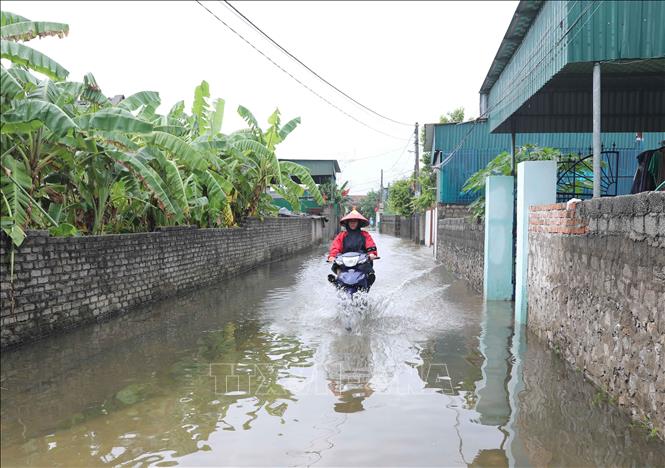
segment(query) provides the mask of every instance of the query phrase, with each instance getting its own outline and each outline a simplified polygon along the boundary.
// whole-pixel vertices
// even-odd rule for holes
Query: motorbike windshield
[[[363,282],[366,277],[365,273],[359,271],[352,270],[348,271],[340,272],[338,276],[338,281],[350,286],[358,284]]]

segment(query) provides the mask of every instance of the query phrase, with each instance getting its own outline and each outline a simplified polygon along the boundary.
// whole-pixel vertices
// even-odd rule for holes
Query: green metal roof
[[[644,0],[626,1],[576,1],[567,0],[545,2],[521,1],[481,89],[481,93],[488,93],[489,120],[491,131],[510,132],[512,127],[506,121],[548,84],[549,90],[571,90],[569,81],[558,82],[561,76],[576,72],[576,65],[585,63],[622,61],[621,71],[611,69],[609,64],[603,64],[603,80],[613,73],[645,78],[641,83],[630,80],[615,81],[615,90],[629,92],[645,88],[658,90],[661,85],[659,74],[665,74],[665,65],[659,60],[665,57],[665,2]],[[550,105],[546,113],[539,113],[540,122],[532,118],[530,130],[517,126],[516,131],[564,131],[587,130],[561,120],[561,116],[570,114],[571,109],[563,109],[558,115],[559,121],[550,121],[546,117],[556,114],[554,107]],[[612,130],[660,130],[662,111],[656,110],[648,122],[640,122],[630,118],[618,119]],[[603,100],[604,106],[617,116],[624,113],[623,101],[631,98],[625,94],[617,95],[611,90]],[[642,109],[655,99],[657,103],[665,96],[664,92],[651,96],[640,96],[638,108]],[[589,72],[588,83],[576,83],[577,89],[591,92],[591,76]]]
[[[543,2],[542,0],[536,1],[521,1],[518,5],[507,31],[501,43],[481,88],[480,93],[488,93],[519,46],[541,7]]]
[[[309,169],[312,176],[324,176],[329,175],[334,177],[336,173],[342,172],[336,159],[291,159],[279,158],[280,161],[290,161],[301,165]]]

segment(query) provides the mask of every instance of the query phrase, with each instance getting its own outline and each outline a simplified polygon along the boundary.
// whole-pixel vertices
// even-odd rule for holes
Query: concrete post
[[[512,253],[513,245],[514,177],[510,176],[491,176],[486,178],[485,199],[485,232],[484,255],[484,292],[485,300],[511,300],[513,291],[512,276],[514,261]]]
[[[477,402],[474,409],[480,414],[479,420],[481,425],[496,426],[503,426],[510,420],[510,410],[509,397],[506,387],[506,379],[509,374],[510,354],[506,344],[510,342],[512,331],[511,304],[507,302],[490,302],[485,304],[479,348],[485,359],[481,367],[482,379],[476,385]]]
[[[601,142],[601,72],[600,63],[596,62],[593,67],[593,92],[592,97],[593,119],[593,198],[597,198],[601,196],[601,153],[602,149]]]
[[[527,289],[529,205],[552,204],[556,202],[557,167],[556,161],[526,161],[518,164],[517,175],[517,234],[516,257],[515,294],[515,323],[526,324],[527,320]]]

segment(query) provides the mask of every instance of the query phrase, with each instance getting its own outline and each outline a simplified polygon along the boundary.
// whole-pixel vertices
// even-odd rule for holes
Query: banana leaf
[[[64,67],[45,55],[25,45],[18,43],[5,40],[0,40],[0,58],[7,59],[12,62],[42,73],[52,79],[58,81],[66,79],[69,73]]]
[[[0,11],[0,27],[4,27],[14,23],[25,22],[31,21],[30,20],[22,16],[6,11]]]
[[[175,215],[177,221],[182,220],[183,214],[177,205],[172,202],[164,188],[164,182],[160,176],[151,168],[145,165],[137,158],[118,152],[109,152],[109,156],[124,165],[138,176],[144,184],[145,187],[155,196],[166,213]]]
[[[210,134],[214,136],[220,133],[224,115],[225,101],[222,99],[216,99],[214,103],[214,109],[211,113],[210,120]]]
[[[22,21],[2,26],[0,33],[0,38],[13,41],[27,41],[37,37],[41,38],[51,36],[57,36],[61,38],[67,35],[69,31],[69,26],[63,23],[45,22]]]
[[[237,112],[247,123],[250,127],[253,133],[259,138],[262,143],[263,141],[263,133],[259,125],[257,120],[253,114],[248,109],[241,105],[237,108]]]
[[[301,122],[301,121],[300,117],[296,117],[285,124],[279,131],[280,140],[283,141]]]
[[[199,134],[204,134],[207,127],[206,115],[208,108],[208,104],[206,98],[210,97],[209,86],[207,82],[204,79],[195,89],[195,93],[192,108],[192,113],[198,123],[199,130]]]
[[[81,99],[90,103],[97,104],[101,106],[110,104],[109,99],[103,94],[92,73],[87,73],[84,77],[84,88],[81,94]]]
[[[38,86],[40,81],[38,78],[33,75],[28,71],[22,68],[16,67],[18,66],[13,66],[7,70],[10,75],[16,79],[22,86],[25,89]]]
[[[155,131],[145,137],[145,143],[153,145],[172,154],[182,161],[185,166],[192,170],[201,170],[205,169],[206,163],[199,153],[185,141],[173,135],[163,132]]]
[[[171,200],[177,204],[180,210],[185,214],[188,210],[188,204],[185,186],[179,170],[175,162],[169,159],[160,151],[153,148],[152,151],[159,166],[165,175],[163,179],[165,183],[164,186]]]
[[[291,176],[295,176],[299,179],[301,183],[305,185],[308,190],[318,204],[322,205],[324,202],[318,187],[314,181],[308,169],[296,163],[288,161],[280,161],[280,168],[282,172]],[[286,177],[282,179],[287,179]]]
[[[12,127],[12,124],[24,124],[33,121],[41,122],[55,134],[61,136],[65,135],[70,130],[79,128],[76,124],[66,113],[52,103],[36,99],[16,101],[13,109],[2,116],[2,133],[9,133],[17,127]]]
[[[77,118],[77,122],[80,128],[85,129],[92,129],[110,132],[118,131],[128,133],[139,133],[146,134],[152,132],[153,128],[151,124],[137,118],[127,110],[118,108],[105,108],[93,114],[83,115]]]
[[[129,96],[121,101],[117,106],[132,112],[138,109],[142,106],[151,107],[155,110],[161,103],[161,99],[158,92],[152,91],[142,91]]]
[[[37,99],[55,104],[58,102],[61,92],[54,82],[48,79],[46,79],[41,81],[37,87],[29,93],[27,97],[30,99]]]
[[[13,99],[19,96],[23,96],[24,92],[22,87],[20,83],[10,74],[4,66],[0,66],[0,94],[5,97],[9,99]]]

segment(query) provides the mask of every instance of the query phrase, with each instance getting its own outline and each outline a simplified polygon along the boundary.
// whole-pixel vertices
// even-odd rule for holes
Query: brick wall
[[[566,360],[584,371],[588,378],[611,394],[638,419],[648,418],[665,435],[665,193],[648,192],[643,194],[591,200],[569,205],[561,204],[531,207],[529,228],[528,309],[528,327],[561,353]]]
[[[448,269],[460,277],[468,281],[475,291],[482,293],[483,289],[484,268],[484,223],[475,221],[470,218],[445,218],[438,221],[436,256],[437,260],[441,261]]]
[[[579,203],[573,202],[568,204],[562,203],[534,206],[530,207],[529,220],[529,232],[541,233],[564,234],[587,234],[589,231],[588,221],[581,216],[580,210],[576,210]]]
[[[214,283],[262,264],[283,257],[321,241],[323,227],[321,218],[267,218],[263,222],[251,219],[241,228],[227,229],[167,228],[157,232],[68,238],[49,237],[46,231],[29,231],[27,239],[15,253],[14,282],[12,288],[9,269],[9,240],[3,236],[0,247],[0,321],[0,345],[4,347],[36,339],[52,332],[95,320],[190,289]]]

